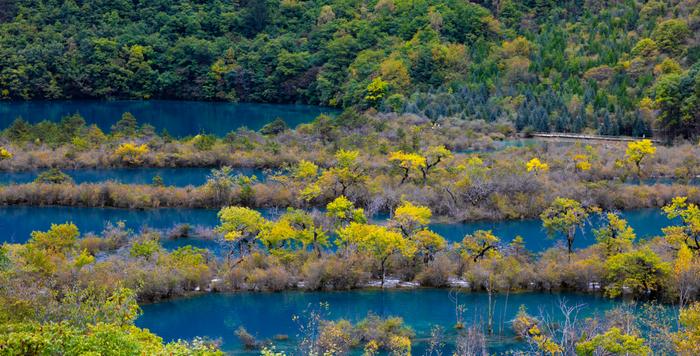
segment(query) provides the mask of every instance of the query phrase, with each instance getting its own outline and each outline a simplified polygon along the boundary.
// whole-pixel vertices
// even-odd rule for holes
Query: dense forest
[[[161,98],[314,104],[413,113],[435,120],[449,116],[494,121],[509,120],[521,131],[560,131],[642,136],[695,137],[700,129],[700,37],[700,7],[695,0],[652,1],[552,0],[495,0],[491,1],[435,0],[261,0],[103,1],[11,0],[0,3],[0,99]]]

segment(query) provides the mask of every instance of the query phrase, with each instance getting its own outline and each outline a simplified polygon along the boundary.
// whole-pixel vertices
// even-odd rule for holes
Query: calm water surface
[[[36,123],[45,120],[58,121],[63,117],[77,113],[84,117],[88,124],[96,124],[104,130],[109,130],[114,123],[118,121],[125,112],[131,112],[141,124],[148,123],[152,125],[159,131],[166,129],[172,135],[179,137],[204,133],[209,133],[222,136],[241,127],[257,130],[277,118],[282,118],[291,127],[310,121],[322,113],[335,114],[337,110],[329,108],[305,105],[283,105],[240,103],[174,101],[165,100],[154,100],[150,101],[39,101],[17,102],[0,102],[0,128],[5,128],[19,116],[32,123]]]
[[[166,230],[180,224],[188,224],[194,227],[215,227],[218,223],[217,210],[205,209],[181,209],[169,208],[138,210],[104,208],[55,207],[6,206],[0,208],[0,242],[22,243],[28,239],[31,231],[49,229],[52,223],[74,222],[82,233],[93,232],[100,233],[107,222],[124,221],[128,227],[136,231],[145,226],[152,228]],[[537,252],[552,246],[562,240],[549,238],[537,218],[527,220],[490,221],[444,224],[432,224],[430,228],[451,241],[461,241],[465,235],[478,230],[491,230],[505,242],[509,242],[518,235],[523,237],[527,249]],[[661,234],[661,228],[672,224],[659,209],[644,209],[624,212],[621,214],[635,230],[639,239]],[[578,248],[587,246],[595,242],[592,229],[600,224],[593,218],[591,224],[577,233],[574,246]],[[282,213],[285,209],[263,209],[263,216],[274,217]],[[188,239],[177,240],[177,244],[186,244]],[[374,223],[381,223],[383,219],[373,219]]]
[[[298,339],[298,324],[292,320],[293,315],[305,316],[311,310],[318,310],[321,302],[327,303],[329,307],[323,314],[326,319],[336,320],[343,318],[355,322],[364,318],[370,312],[382,317],[399,316],[414,330],[417,339],[429,337],[431,328],[436,325],[443,326],[448,336],[454,337],[455,305],[450,299],[448,290],[430,289],[410,290],[371,290],[340,292],[303,292],[212,294],[142,306],[144,313],[137,321],[138,326],[147,328],[167,340],[191,339],[198,335],[223,340],[223,349],[234,354],[247,354],[234,334],[238,326],[243,326],[260,340],[270,339],[279,334],[288,335],[290,340],[279,346],[291,348]],[[502,326],[502,332],[489,340],[489,352],[499,352],[524,346],[516,340],[509,323],[515,316],[520,305],[525,305],[529,313],[535,315],[547,315],[556,320],[561,320],[561,314],[558,310],[560,301],[566,301],[568,305],[583,304],[579,318],[602,314],[621,302],[590,295],[570,294],[523,293],[509,295],[507,302],[504,296],[496,296],[494,319],[495,330]],[[464,317],[466,325],[485,324],[488,301],[486,293],[465,293],[458,295],[459,304],[466,305]],[[421,355],[426,344],[414,341],[414,354]]]
[[[190,185],[198,186],[206,183],[207,179],[211,172],[211,168],[110,168],[104,169],[63,170],[63,172],[71,176],[76,184],[87,183],[97,183],[109,181],[114,181],[126,184],[151,184],[155,176],[160,176],[166,186],[173,186],[182,187]],[[41,171],[28,171],[18,172],[0,171],[0,184],[19,184],[33,182]],[[258,181],[264,181],[266,177],[266,173],[261,169],[249,168],[233,168],[233,175],[240,174],[249,176],[254,175],[258,178]]]

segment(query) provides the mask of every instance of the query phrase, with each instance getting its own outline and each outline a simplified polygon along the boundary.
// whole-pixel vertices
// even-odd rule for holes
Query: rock
[[[400,282],[398,283],[398,287],[403,288],[416,288],[420,287],[420,283],[418,282],[411,282],[405,281],[407,282]]]
[[[385,278],[383,288],[396,288],[399,284],[400,280],[396,278]],[[382,288],[382,285],[381,280],[371,280],[366,283],[363,287],[374,288]]]
[[[450,287],[463,288],[469,288],[470,286],[469,282],[463,279],[454,277],[450,277],[449,279],[448,277],[448,284]]]

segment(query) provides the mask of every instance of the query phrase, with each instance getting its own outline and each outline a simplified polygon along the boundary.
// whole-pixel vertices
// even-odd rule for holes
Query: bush
[[[455,264],[445,255],[440,255],[422,271],[416,276],[416,280],[419,281],[422,286],[431,287],[443,287],[447,286],[449,277],[453,275],[456,269]]]
[[[275,266],[266,269],[262,269],[258,268],[252,271],[247,277],[247,281],[251,289],[256,290],[262,290],[281,291],[294,286],[294,277],[288,272],[281,267]]]
[[[284,120],[280,118],[276,118],[275,120],[265,125],[260,129],[260,133],[264,135],[276,135],[281,133],[287,130],[288,126]]]
[[[35,178],[34,182],[41,184],[72,184],[73,180],[70,176],[61,171],[57,168],[52,168],[41,173]]]
[[[356,287],[369,279],[370,272],[362,267],[365,265],[360,257],[354,255],[349,258],[344,258],[333,255],[321,259],[307,262],[302,269],[302,273],[307,289],[316,290],[329,290],[350,289]]]
[[[238,338],[247,350],[252,350],[261,348],[261,343],[251,334],[242,326],[239,326],[234,333]]]

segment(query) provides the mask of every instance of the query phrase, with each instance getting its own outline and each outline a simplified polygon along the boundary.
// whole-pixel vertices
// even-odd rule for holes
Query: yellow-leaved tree
[[[687,197],[675,197],[670,204],[666,205],[662,209],[667,215],[668,219],[673,219],[680,218],[682,224],[663,228],[666,241],[675,248],[680,248],[680,245],[685,244],[695,255],[700,255],[700,207],[696,204],[687,202]]]
[[[625,155],[625,160],[629,163],[634,166],[637,177],[641,180],[642,174],[642,162],[645,158],[654,156],[657,150],[654,146],[651,140],[647,139],[642,139],[644,140],[634,141],[628,143]]]
[[[423,153],[423,157],[425,157],[425,165],[418,168],[421,170],[422,174],[423,185],[427,185],[428,175],[430,171],[444,160],[452,157],[452,152],[443,145],[438,146],[432,146],[427,148]]]
[[[531,172],[537,175],[548,172],[549,170],[549,166],[548,164],[541,161],[540,159],[535,157],[526,163],[526,168],[527,172]]]
[[[229,245],[229,252],[227,257],[230,261],[237,247],[239,254],[239,262],[241,261],[246,252],[251,252],[252,245],[266,221],[258,211],[249,208],[232,206],[234,207],[226,207],[221,209],[218,214],[220,224],[216,229],[218,232],[223,234],[223,239],[225,244]]]
[[[403,170],[403,175],[400,184],[404,184],[408,180],[411,173],[415,171],[417,172],[427,168],[426,157],[419,154],[413,153],[407,153],[400,150],[398,151],[394,151],[389,154],[388,160],[394,164],[402,170]]]
[[[700,302],[696,302],[686,308],[681,309],[679,319],[681,327],[679,331],[672,336],[677,351],[679,355],[687,356],[700,354]]]
[[[498,253],[498,244],[500,243],[500,239],[493,234],[491,230],[478,230],[473,233],[465,236],[460,247],[464,255],[475,262],[483,258],[496,256]]]
[[[430,208],[424,206],[416,205],[410,202],[406,201],[396,208],[390,222],[393,227],[398,228],[405,237],[410,237],[418,231],[428,225],[432,216]]]
[[[332,189],[333,194],[346,195],[350,188],[361,186],[366,181],[367,177],[362,168],[359,162],[359,156],[360,152],[357,150],[346,150],[340,149],[335,154],[335,165],[332,167],[323,171],[315,184],[316,188],[313,183],[306,187],[307,192],[303,193],[313,198],[315,194],[320,195],[323,189]],[[306,169],[311,170],[310,165],[307,165]],[[338,186],[341,190],[338,192]]]
[[[353,246],[360,252],[365,253],[376,259],[379,265],[381,280],[381,286],[383,287],[385,279],[386,265],[388,258],[395,254],[399,254],[407,258],[412,257],[416,252],[416,246],[412,241],[406,238],[399,232],[384,226],[351,222],[350,224],[338,230],[338,240],[342,243],[348,246]]]

